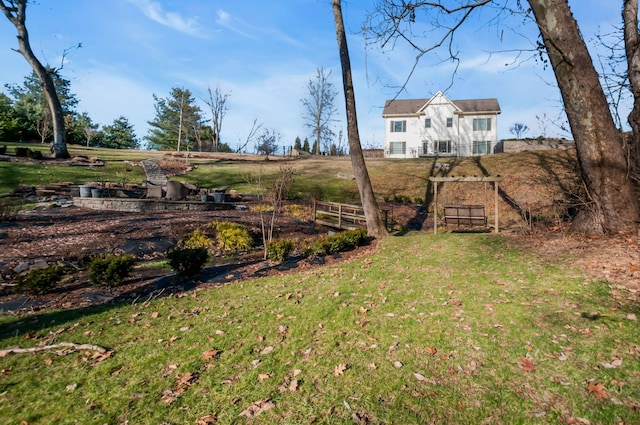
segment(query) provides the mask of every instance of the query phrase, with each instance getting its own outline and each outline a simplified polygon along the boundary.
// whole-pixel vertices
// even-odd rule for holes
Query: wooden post
[[[342,204],[339,204],[338,207],[338,229],[342,229]]]
[[[495,180],[494,201],[494,208],[495,222],[495,226],[494,230],[496,234],[499,232],[499,217],[498,204],[499,204],[498,200],[499,186],[499,182]]]
[[[438,217],[437,219],[438,203],[438,182],[433,182],[434,184],[434,213],[433,211],[434,219],[434,234],[437,234],[437,225]]]
[[[316,225],[317,211],[316,200],[317,199],[313,198],[312,208],[313,212],[313,217],[314,229]]]

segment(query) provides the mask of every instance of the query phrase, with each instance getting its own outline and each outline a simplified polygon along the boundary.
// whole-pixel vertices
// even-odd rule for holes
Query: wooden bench
[[[450,204],[448,205],[444,204],[444,219],[445,225],[453,224],[459,226],[463,225],[472,226],[487,226],[487,219],[484,205],[464,205],[460,204],[456,205]]]

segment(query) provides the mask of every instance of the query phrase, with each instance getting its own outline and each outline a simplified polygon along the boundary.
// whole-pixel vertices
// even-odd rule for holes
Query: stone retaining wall
[[[176,201],[156,199],[138,199],[116,198],[98,198],[76,197],[72,200],[75,206],[97,210],[105,210],[131,212],[177,211],[207,211],[232,209],[236,206],[231,203],[224,203],[193,201]]]

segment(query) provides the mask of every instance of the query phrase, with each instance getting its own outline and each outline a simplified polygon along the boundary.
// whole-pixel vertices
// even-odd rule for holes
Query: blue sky
[[[96,123],[109,124],[120,115],[126,116],[141,139],[148,131],[147,121],[154,119],[153,94],[167,98],[172,87],[185,87],[197,97],[206,98],[208,86],[229,94],[227,115],[223,123],[222,140],[234,148],[245,138],[254,120],[282,134],[281,145],[292,145],[296,136],[307,137],[311,133],[304,125],[300,98],[307,96],[306,85],[320,66],[332,70],[333,83],[340,93],[336,101],[339,111],[335,131],[346,128],[340,66],[330,0],[58,0],[54,2],[42,0],[28,5],[27,22],[33,50],[42,61],[59,67],[63,50],[82,43],[82,48],[67,53],[62,75],[71,81],[71,89],[80,101],[78,111],[88,113]],[[499,137],[511,137],[509,127],[517,122],[525,123],[530,129],[526,136],[562,135],[554,123],[561,112],[560,98],[551,70],[534,60],[518,61],[516,49],[530,49],[535,39],[536,28],[519,17],[502,17],[499,24],[493,22],[497,11],[487,8],[456,36],[456,48],[460,51],[461,63],[453,85],[446,93],[450,99],[498,98],[502,111],[498,124]],[[442,60],[443,52],[425,57],[404,91],[398,94],[397,87],[405,81],[416,54],[401,45],[382,51],[379,47],[365,45],[360,29],[368,11],[373,10],[374,0],[343,0],[343,10],[353,70],[361,140],[364,147],[383,146],[384,125],[381,115],[385,100],[397,96],[401,98],[424,98],[448,87],[451,80],[452,63]],[[570,4],[586,40],[590,41],[596,32],[609,33],[620,21],[621,1],[571,0]],[[17,47],[15,28],[1,15],[0,20],[0,84],[20,84],[31,71],[25,60],[11,49]],[[543,124],[536,116],[548,118]]]

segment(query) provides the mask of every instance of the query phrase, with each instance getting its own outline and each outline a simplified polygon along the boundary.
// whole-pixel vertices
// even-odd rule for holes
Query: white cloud
[[[192,36],[200,37],[204,37],[205,35],[204,29],[200,26],[196,18],[186,18],[175,12],[166,12],[158,2],[151,0],[126,0],[138,7],[146,17],[160,24]]]

